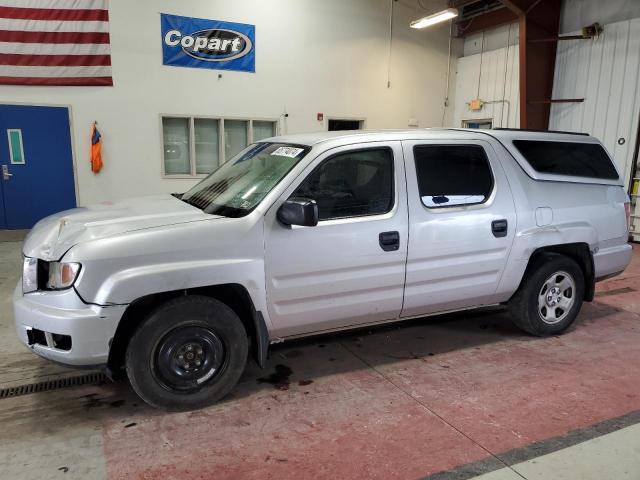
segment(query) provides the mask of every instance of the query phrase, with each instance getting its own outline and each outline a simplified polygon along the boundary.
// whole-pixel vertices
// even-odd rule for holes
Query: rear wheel
[[[245,367],[248,350],[247,335],[240,319],[228,306],[212,298],[199,296],[187,296],[172,300],[156,309],[136,331],[129,344],[126,355],[126,368],[132,387],[143,400],[153,406],[170,410],[186,410],[204,407],[222,398],[235,386]]]
[[[570,258],[555,254],[546,254],[538,259],[532,266],[518,291],[510,302],[510,309],[514,323],[522,329],[531,334],[541,336],[561,333],[573,323],[581,308],[584,295],[584,276],[578,264]]]

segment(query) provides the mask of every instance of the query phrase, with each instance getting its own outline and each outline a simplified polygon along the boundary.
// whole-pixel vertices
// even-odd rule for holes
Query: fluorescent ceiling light
[[[409,27],[418,29],[423,28],[442,22],[449,20],[458,16],[458,10],[455,8],[449,8],[442,11],[422,18],[411,22]]]

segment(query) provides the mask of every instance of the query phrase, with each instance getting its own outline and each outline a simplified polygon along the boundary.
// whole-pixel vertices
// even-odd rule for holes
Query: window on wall
[[[253,141],[256,142],[276,135],[275,127],[275,123],[270,121],[253,121]]]
[[[163,118],[163,125],[164,151],[164,158],[165,174],[169,175],[182,174],[191,174],[191,165],[189,141],[190,135],[189,120],[186,118]]]
[[[248,145],[248,122],[239,120],[225,120],[224,125],[225,151],[225,158],[230,159],[236,155]]]
[[[219,165],[219,121],[214,119],[194,119],[195,154],[196,166],[196,174],[208,174],[215,170]]]
[[[231,119],[195,117],[162,116],[162,121],[164,176],[200,176],[209,174],[214,171],[222,164],[240,152],[249,144],[277,134],[277,122],[273,120]]]
[[[328,131],[339,131],[358,130],[363,129],[364,122],[363,120],[341,119],[328,119]]]

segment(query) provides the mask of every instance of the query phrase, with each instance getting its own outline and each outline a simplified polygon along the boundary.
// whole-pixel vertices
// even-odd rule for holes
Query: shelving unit
[[[631,182],[630,192],[631,204],[631,209],[630,234],[633,241],[640,242],[640,161],[635,166],[635,172]]]

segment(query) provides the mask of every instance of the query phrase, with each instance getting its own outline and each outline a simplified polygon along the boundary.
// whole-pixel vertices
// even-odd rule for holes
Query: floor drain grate
[[[22,385],[0,389],[0,399],[7,398],[60,389],[103,382],[106,380],[105,374],[100,372],[95,372],[77,376],[60,378],[42,382]]]

